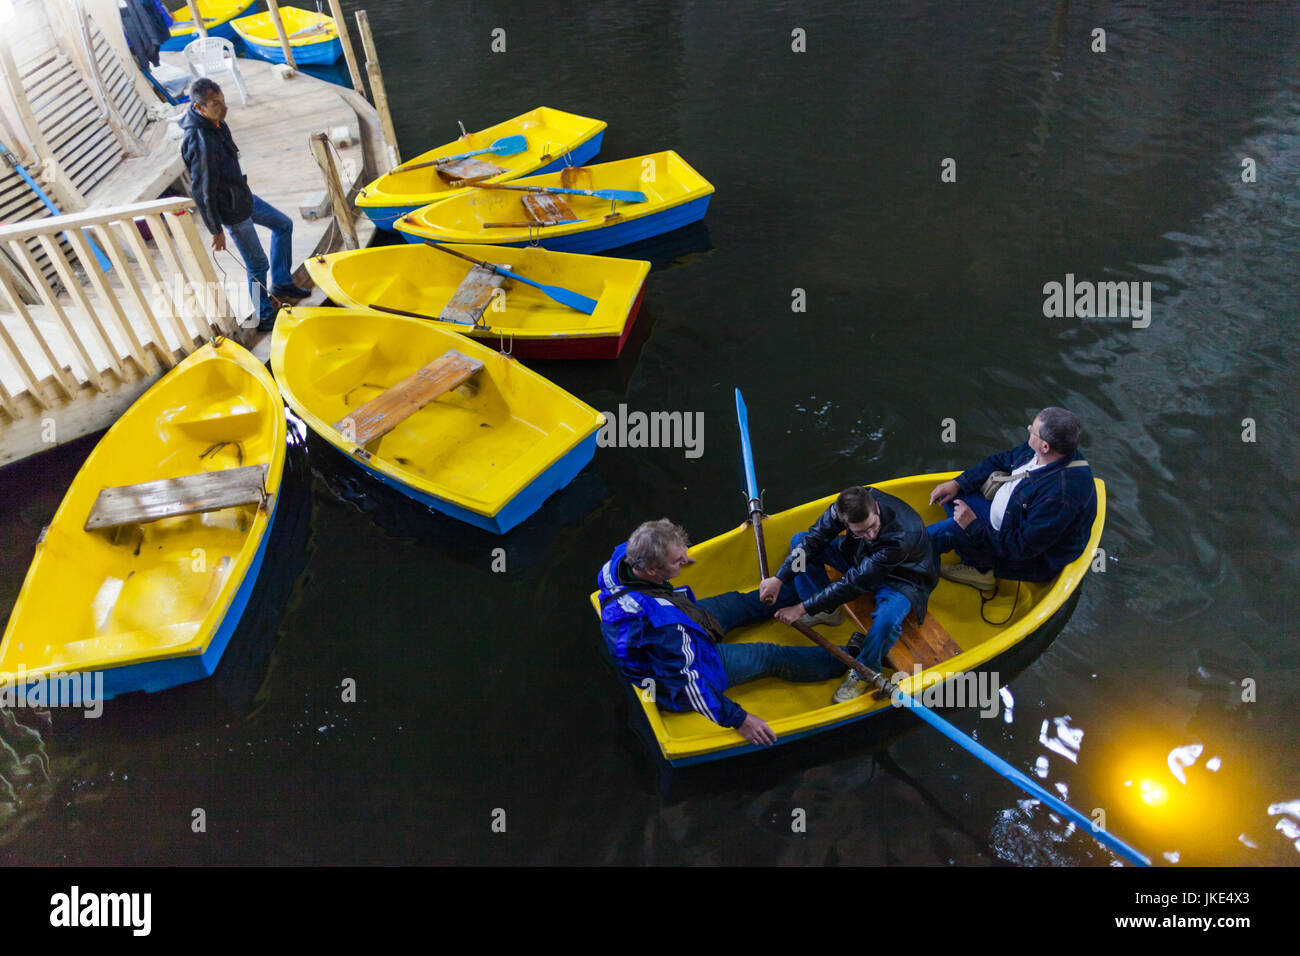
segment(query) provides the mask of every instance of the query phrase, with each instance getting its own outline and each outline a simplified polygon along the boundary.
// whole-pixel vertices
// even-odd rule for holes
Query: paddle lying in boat
[[[231,340],[220,340],[196,350],[143,394],[103,436],[75,477],[51,523],[43,534],[0,645],[0,685],[12,684],[17,691],[60,674],[103,672],[103,698],[134,691],[155,691],[209,676],[216,668],[256,587],[276,516],[285,462],[286,421],[280,394],[263,364]]]
[[[252,13],[257,5],[256,0],[195,0],[206,33],[210,37],[223,37],[234,41],[238,35],[232,21]],[[168,39],[161,44],[160,49],[166,51],[180,51],[199,36],[188,4],[182,3],[170,12],[173,22]]]
[[[466,188],[450,186],[450,179],[501,182],[521,177],[560,171],[568,165],[583,165],[598,154],[606,124],[602,121],[541,107],[480,131],[463,134],[461,138],[425,152],[368,184],[358,195],[355,204],[381,228],[392,232],[395,220],[419,208],[467,192]],[[522,136],[527,147],[515,154],[497,153],[490,164],[471,157],[452,161],[451,156],[458,156]]]
[[[518,363],[436,323],[372,312],[332,308],[282,309],[272,337],[271,364],[287,403],[310,429],[372,477],[423,504],[488,531],[505,533],[535,512],[551,494],[568,484],[593,456],[603,415]]]
[[[809,626],[795,620],[794,629],[857,673],[898,705],[908,709],[982,762],[1092,835],[1101,843],[1135,865],[1150,866],[1149,859],[1106,831],[1094,828],[1092,821],[1033,781],[1021,772],[934,713],[894,683],[853,657]],[[766,549],[761,528],[761,509],[758,505],[756,492],[757,484],[748,427],[748,414],[740,389],[736,387],[735,395],[743,461],[749,495],[750,521],[754,524],[760,583],[770,577]],[[858,626],[863,625],[854,612],[849,610]]]
[[[499,275],[516,280],[538,289],[556,301],[584,314],[593,314],[598,304],[596,300],[558,286],[544,284],[525,277],[512,270],[499,267],[427,240],[426,244],[437,250],[462,259],[491,270]]]
[[[448,164],[490,152],[499,155],[513,155],[527,150],[527,142],[525,136],[517,135],[500,139],[488,147],[438,159],[400,166],[392,170],[389,175],[394,176],[429,167],[441,167]],[[452,182],[453,187],[462,186],[463,182]]]
[[[704,216],[714,188],[673,151],[580,167],[508,183],[512,186],[541,187],[518,190],[467,188],[465,193],[420,209],[399,219],[395,225],[412,243],[430,239],[439,242],[526,245],[535,242],[550,250],[593,254],[658,235],[694,223]],[[615,191],[645,194],[646,202],[628,202],[611,211],[610,202],[592,193]]]
[[[539,247],[511,248],[420,243],[381,246],[310,257],[305,264],[313,280],[331,301],[350,308],[366,308],[438,322],[489,347],[511,351],[516,357],[552,359],[606,359],[618,357],[635,323],[650,264],[642,260],[554,253]],[[507,286],[508,276],[474,264],[481,258],[508,271],[513,278],[524,277],[555,289],[565,289],[596,304],[593,312],[576,310],[523,282]],[[445,253],[466,253],[468,261]]]
[[[499,183],[488,183],[468,181],[454,181],[452,186],[471,186],[478,189],[501,189],[543,194],[556,194],[588,196],[616,201],[642,203],[648,201],[645,193],[638,191],[611,189],[586,190],[580,189]]]

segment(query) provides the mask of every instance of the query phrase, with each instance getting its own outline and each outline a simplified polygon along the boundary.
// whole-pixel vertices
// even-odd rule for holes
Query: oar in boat
[[[1104,830],[1095,830],[1092,821],[1029,778],[1022,772],[956,728],[912,697],[890,680],[855,659],[810,627],[796,621],[793,627],[880,690],[891,695],[891,700],[909,709],[925,722],[992,769],[1075,824],[1124,859],[1138,866],[1150,866],[1149,858]],[[768,578],[768,566],[761,531],[758,527],[761,512],[756,516],[752,509],[757,485],[748,431],[747,411],[738,387],[736,393],[737,410],[747,482],[751,499],[751,520],[755,521],[756,540],[758,544],[760,580]]]
[[[482,223],[483,228],[512,228],[516,229],[527,228],[539,228],[584,222],[582,219],[572,219],[570,220],[538,221],[533,220],[517,221],[487,222]]]
[[[426,244],[440,251],[489,269],[499,275],[514,279],[539,290],[561,304],[588,315],[593,314],[597,305],[597,300],[558,286],[544,284],[524,277],[511,269],[503,268],[442,246],[429,240],[425,240]]]
[[[589,190],[503,183],[488,183],[469,180],[453,181],[452,186],[469,186],[482,189],[498,189],[537,193],[575,195],[588,196],[616,201],[643,203],[648,201],[646,195],[639,191],[608,189]]]
[[[441,165],[451,162],[487,153],[504,156],[517,154],[527,149],[526,137],[522,135],[514,135],[498,139],[488,147],[451,156],[441,157],[437,159],[398,168],[393,170],[390,175],[407,172],[418,169]],[[458,182],[453,185],[463,185],[467,182]]]
[[[453,324],[472,325],[477,325],[477,323],[470,323],[460,320],[448,319],[438,316],[408,311],[376,304],[370,304],[365,307],[375,311],[407,317],[437,321],[448,322]]]

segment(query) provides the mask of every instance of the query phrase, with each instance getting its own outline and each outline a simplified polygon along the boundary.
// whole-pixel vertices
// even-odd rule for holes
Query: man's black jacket
[[[227,124],[218,125],[197,113],[191,105],[180,122],[185,134],[180,148],[191,176],[193,196],[200,214],[211,234],[216,235],[222,232],[223,225],[235,225],[249,218],[253,210],[253,196],[239,162],[239,153]]]
[[[880,508],[881,528],[874,542],[855,538],[849,533],[840,546],[851,564],[848,572],[803,604],[807,613],[814,614],[832,610],[883,585],[889,585],[907,597],[918,624],[925,619],[929,595],[940,580],[930,541],[921,517],[902,500],[873,488],[867,488]],[[823,552],[839,534],[847,532],[847,525],[841,521],[833,503],[818,519],[802,541],[807,567],[813,567],[822,561]],[[790,555],[776,573],[783,583],[790,583],[795,576]]]

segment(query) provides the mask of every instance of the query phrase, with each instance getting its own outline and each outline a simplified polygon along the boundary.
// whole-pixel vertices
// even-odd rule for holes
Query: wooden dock
[[[247,283],[242,261],[229,237],[226,252],[211,253],[209,234],[197,217],[179,210],[161,217],[150,200],[171,183],[188,188],[174,122],[189,106],[181,106],[145,123],[137,140],[145,155],[122,158],[86,195],[87,208],[73,215],[87,230],[51,231],[45,218],[1,227],[0,289],[0,466],[107,426],[175,361],[213,333],[232,334],[261,354],[269,349],[269,336],[245,327],[256,324],[254,317],[234,314],[234,294]],[[228,121],[253,192],[292,218],[295,282],[310,284],[303,262],[311,255],[342,248],[340,231],[330,211],[315,221],[302,218],[298,211],[310,194],[326,188],[308,144],[311,134],[346,127],[353,142],[337,149],[335,159],[349,194],[375,177],[388,155],[377,113],[361,95],[301,73],[283,80],[268,62],[241,58],[237,64],[249,95],[244,104],[232,83],[215,78],[227,93]],[[85,236],[106,248],[116,242],[115,267],[103,273]],[[223,287],[206,304],[183,294],[189,282]],[[366,216],[355,216],[353,224],[363,246],[374,233]],[[147,210],[146,235],[142,240],[132,220]],[[188,222],[186,236],[172,220],[178,212]],[[163,54],[166,61],[184,68],[183,55]],[[269,252],[269,233],[259,229],[265,251]],[[137,167],[141,160],[151,165],[147,175]]]

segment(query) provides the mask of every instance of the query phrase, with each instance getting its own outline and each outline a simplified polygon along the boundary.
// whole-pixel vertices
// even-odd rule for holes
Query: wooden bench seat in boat
[[[124,525],[217,510],[245,504],[261,504],[265,496],[265,483],[268,465],[260,464],[199,473],[175,478],[155,480],[131,485],[101,489],[84,527],[86,531],[118,527]]]
[[[492,301],[495,291],[503,286],[507,278],[484,266],[474,265],[458,287],[455,293],[442,310],[439,317],[443,320],[472,325],[476,325]]]
[[[428,364],[338,421],[333,426],[345,439],[363,447],[397,427],[400,423],[443,394],[461,385],[483,368],[483,362],[466,356],[451,348]]]
[[[522,204],[532,220],[538,223],[555,223],[575,220],[579,218],[562,198],[556,195],[547,193],[528,193],[522,196]]]
[[[438,175],[449,182],[462,180],[470,182],[487,179],[505,173],[505,169],[494,164],[473,158],[469,158],[440,163],[435,166]]]

